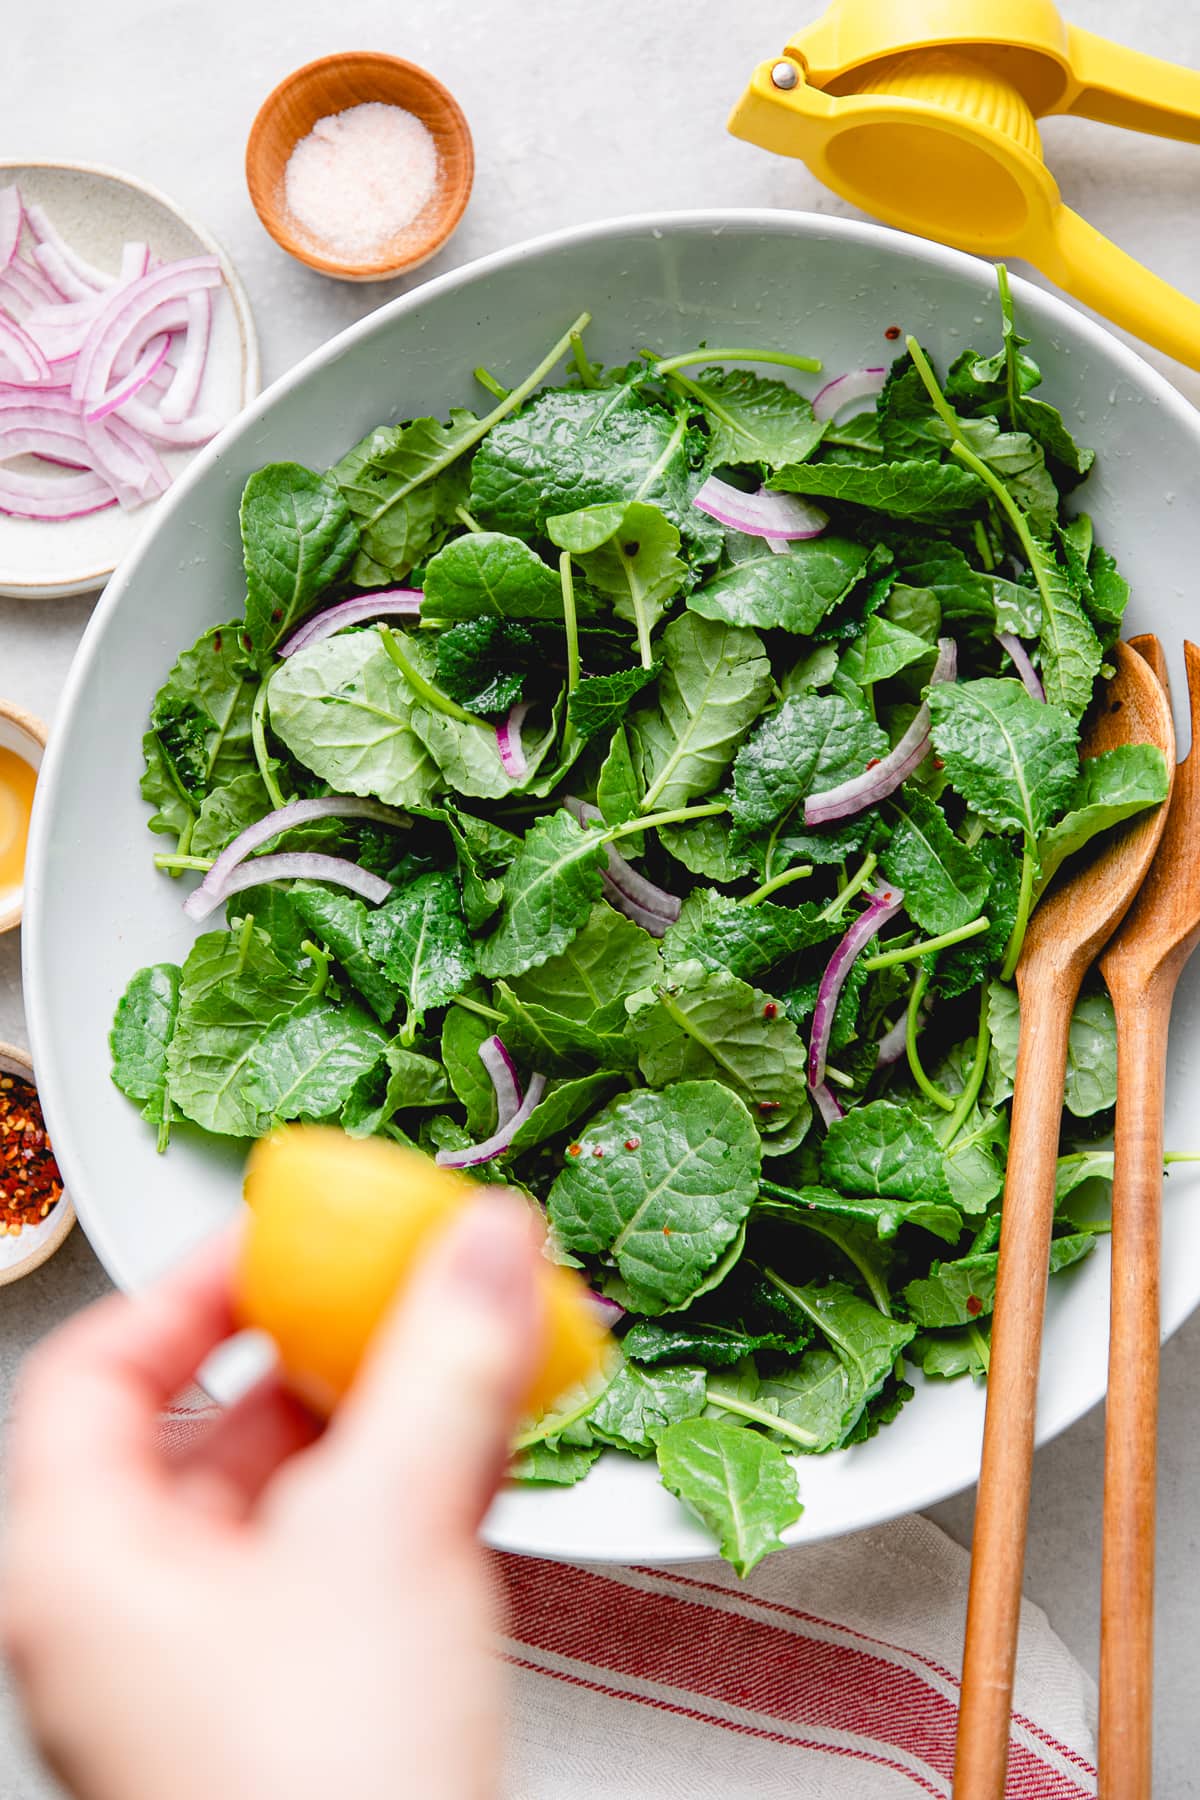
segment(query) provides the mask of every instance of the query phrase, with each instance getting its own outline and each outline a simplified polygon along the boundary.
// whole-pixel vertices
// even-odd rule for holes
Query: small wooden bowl
[[[0,701],[0,748],[13,751],[36,771],[40,769],[42,755],[47,739],[47,729],[44,723],[33,715],[5,701]],[[16,927],[21,921],[24,890],[19,889],[13,899],[6,901],[0,896],[0,936]]]
[[[263,102],[251,128],[246,151],[246,174],[251,200],[265,228],[284,250],[313,269],[342,279],[364,282],[388,279],[422,264],[440,249],[455,230],[469,199],[474,173],[474,147],[467,120],[454,97],[432,74],[412,63],[380,52],[335,53],[306,65],[286,77]],[[344,263],[322,253],[291,215],[285,197],[285,170],[293,149],[320,119],[372,101],[397,106],[421,119],[436,141],[439,164],[438,182],[430,200],[390,253],[385,251],[374,263]]]
[[[6,1235],[0,1238],[0,1288],[18,1280],[45,1263],[68,1237],[76,1221],[75,1208],[65,1190],[46,1218],[38,1225],[25,1227],[17,1237]],[[15,1075],[35,1085],[33,1066],[27,1054],[17,1047],[0,1043],[0,1074]]]

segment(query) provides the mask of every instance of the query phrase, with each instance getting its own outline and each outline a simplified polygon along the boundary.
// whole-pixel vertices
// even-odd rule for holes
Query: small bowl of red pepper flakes
[[[61,1176],[48,1135],[29,1058],[22,1050],[0,1043],[0,1287],[21,1278],[46,1261],[67,1237],[75,1222],[74,1206],[64,1191]]]

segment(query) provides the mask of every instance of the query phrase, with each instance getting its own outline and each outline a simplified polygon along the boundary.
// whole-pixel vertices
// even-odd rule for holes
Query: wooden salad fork
[[[1177,981],[1200,936],[1200,753],[1200,649],[1185,645],[1193,748],[1177,768],[1161,843],[1143,887],[1099,965],[1114,1003],[1117,1023],[1117,1094],[1113,1194],[1112,1274],[1104,1486],[1099,1745],[1099,1792],[1103,1800],[1150,1800],[1152,1776],[1152,1702],[1157,1423],[1160,1340],[1160,1291],[1163,1118],[1168,1029]],[[1156,637],[1132,640],[1168,693],[1166,663]]]
[[[977,1500],[953,1792],[956,1800],[1003,1800],[1034,1444],[1038,1373],[1045,1303],[1070,1020],[1083,977],[1119,925],[1151,865],[1166,820],[1164,805],[1103,842],[1095,857],[1054,885],[1033,915],[1016,970],[1021,1020],[997,1276],[982,1458]],[[1132,648],[1118,643],[1114,650],[1116,673],[1081,745],[1083,756],[1093,756],[1122,744],[1142,742],[1160,747],[1173,773],[1174,735],[1168,700],[1153,671]]]

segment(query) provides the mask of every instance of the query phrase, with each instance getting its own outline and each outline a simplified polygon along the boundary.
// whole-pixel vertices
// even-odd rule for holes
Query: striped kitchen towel
[[[508,1606],[508,1631],[499,1648],[511,1668],[510,1741],[503,1791],[506,1800],[919,1800],[949,1800],[969,1556],[929,1520],[914,1516],[839,1540],[770,1556],[745,1582],[717,1560],[666,1567],[571,1566],[501,1554],[492,1557]],[[1038,1608],[1024,1603],[1007,1792],[1011,1800],[1080,1800],[1097,1792],[1093,1751],[1095,1689]],[[164,1420],[164,1437],[178,1444],[211,1410],[183,1404]]]

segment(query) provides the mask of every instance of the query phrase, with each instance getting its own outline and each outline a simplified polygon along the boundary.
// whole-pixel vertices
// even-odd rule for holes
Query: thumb
[[[541,1352],[544,1320],[536,1276],[540,1257],[528,1202],[509,1189],[485,1189],[431,1245],[395,1310],[381,1328],[325,1443],[365,1494],[393,1514],[402,1507],[411,1530],[452,1537],[474,1533],[502,1477],[519,1408]]]

